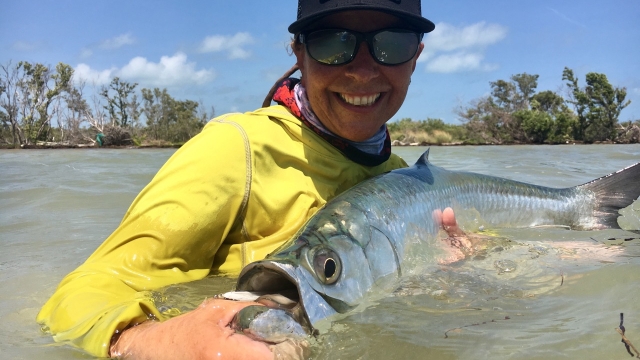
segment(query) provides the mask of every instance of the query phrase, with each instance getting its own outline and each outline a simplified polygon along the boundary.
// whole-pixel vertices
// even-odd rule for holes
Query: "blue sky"
[[[86,91],[109,82],[114,75],[147,88],[166,88],[174,98],[202,101],[207,109],[214,105],[217,115],[234,111],[249,111],[258,107],[274,81],[295,62],[286,49],[290,36],[286,29],[296,16],[297,0],[259,1],[210,0],[206,1],[40,0],[0,0],[0,65],[23,60],[53,65],[63,61],[74,68],[78,79],[83,78],[87,81]],[[621,113],[620,121],[640,119],[640,0],[581,0],[551,1],[462,0],[458,1],[422,1],[423,15],[437,24],[436,30],[425,37],[425,51],[414,74],[406,102],[392,120],[408,117],[413,119],[440,118],[449,123],[459,124],[453,110],[489,93],[489,82],[523,72],[540,75],[538,91],[551,90],[563,93],[562,70],[566,66],[574,70],[582,86],[587,72],[605,73],[614,86],[626,87],[632,104]]]

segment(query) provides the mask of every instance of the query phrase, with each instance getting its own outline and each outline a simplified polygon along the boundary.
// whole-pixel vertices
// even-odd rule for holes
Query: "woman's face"
[[[423,48],[422,42],[413,59],[403,64],[392,66],[381,65],[374,60],[369,52],[365,41],[357,51],[356,57],[349,63],[337,66],[331,66],[320,63],[310,57],[307,53],[304,45],[294,46],[294,51],[302,76],[301,82],[305,87],[312,109],[319,119],[329,130],[343,138],[355,141],[362,141],[371,137],[398,111],[406,96],[411,76],[416,66],[417,59]],[[382,12],[358,10],[359,11],[346,11],[328,16],[315,23],[309,30],[328,28],[341,28],[361,32],[367,32],[387,28],[402,28],[402,23],[399,18]]]

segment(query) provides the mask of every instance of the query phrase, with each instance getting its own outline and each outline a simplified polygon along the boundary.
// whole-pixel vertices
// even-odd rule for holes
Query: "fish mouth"
[[[249,264],[245,267],[238,278],[236,290],[268,294],[280,294],[298,303],[291,311],[294,318],[300,324],[311,334],[317,333],[315,326],[318,322],[337,313],[324,296],[313,289],[303,274],[304,269],[290,263],[277,261],[263,260]]]

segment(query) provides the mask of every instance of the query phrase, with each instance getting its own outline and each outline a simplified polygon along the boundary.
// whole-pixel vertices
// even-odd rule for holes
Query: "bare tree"
[[[89,109],[89,106],[84,98],[84,92],[85,82],[82,81],[75,86],[70,85],[67,92],[63,96],[59,98],[57,104],[60,109],[57,118],[60,132],[62,137],[61,140],[66,140],[76,144],[84,139],[82,125],[86,120],[86,113]],[[64,106],[61,102],[64,101]]]
[[[91,97],[91,105],[87,105],[84,109],[83,114],[85,121],[94,129],[99,133],[103,133],[105,131],[105,127],[109,125],[108,115],[99,95],[95,90]],[[97,141],[91,137],[85,136],[84,138],[94,143]],[[94,91],[96,87],[94,83]]]
[[[51,120],[55,115],[56,106],[51,107],[67,88],[73,74],[73,69],[68,65],[59,62],[54,72],[50,67],[38,63],[32,64],[21,60],[15,67],[10,64],[2,67],[2,78],[0,85],[2,89],[2,95],[0,101],[0,105],[5,111],[5,120],[11,124],[13,134],[14,146],[30,144],[38,140],[47,140],[50,134]]]
[[[137,122],[139,115],[139,105],[136,94],[134,92],[137,83],[132,84],[122,80],[118,77],[114,77],[108,87],[103,85],[100,94],[107,100],[106,110],[108,110],[112,126],[119,126],[124,128],[132,126]]]
[[[0,65],[0,108],[4,109],[2,118],[3,124],[7,124],[11,130],[13,147],[18,147],[23,141],[22,133],[18,121],[19,97],[20,70],[18,66],[12,66],[10,61],[7,65]]]

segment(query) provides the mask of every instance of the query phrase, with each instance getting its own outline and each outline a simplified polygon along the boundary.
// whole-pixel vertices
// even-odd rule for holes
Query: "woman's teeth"
[[[357,106],[369,106],[375,103],[375,101],[379,98],[381,94],[379,93],[378,93],[374,95],[364,96],[353,96],[345,94],[339,94],[340,96],[346,103]]]

